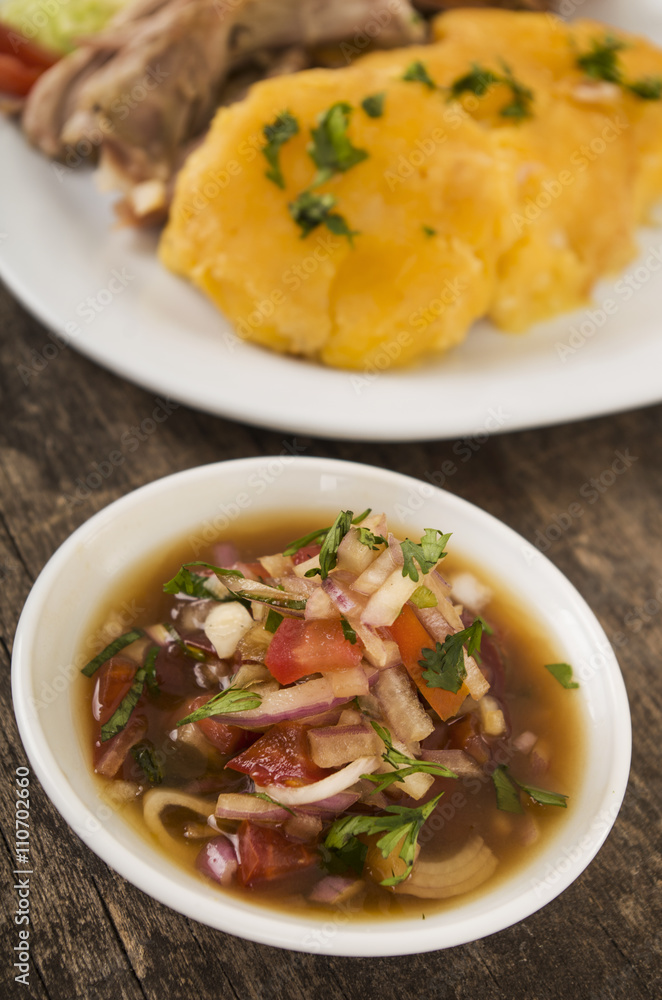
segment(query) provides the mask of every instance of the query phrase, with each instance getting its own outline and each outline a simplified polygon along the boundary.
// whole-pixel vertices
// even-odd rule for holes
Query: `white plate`
[[[631,744],[630,718],[624,684],[610,644],[593,613],[567,579],[540,552],[506,526],[478,508],[435,487],[386,470],[327,459],[286,457],[231,461],[193,469],[157,481],[118,500],[83,524],[56,552],[38,578],[22,613],[12,656],[12,695],[21,737],[35,772],[53,803],[77,835],[106,862],[142,890],[189,917],[241,937],[295,950],[357,956],[418,953],[460,944],[501,930],[537,911],[570,885],[597,853],[618,814],[628,779]],[[330,510],[350,507],[360,511],[369,505],[379,509],[414,533],[431,524],[453,532],[454,550],[484,570],[488,578],[502,581],[522,607],[532,607],[562,659],[571,663],[581,687],[568,695],[580,699],[585,710],[586,746],[583,775],[563,822],[549,839],[513,876],[443,911],[426,917],[351,922],[343,915],[302,916],[270,911],[223,893],[167,859],[100,799],[98,784],[93,780],[69,689],[77,674],[76,659],[87,633],[86,626],[108,593],[128,571],[177,538],[203,536],[207,525],[221,531],[245,510],[266,520],[271,512],[303,509],[327,517]]]
[[[592,309],[540,324],[524,336],[501,334],[487,322],[479,323],[459,349],[414,371],[394,371],[365,376],[327,369],[223,337],[230,325],[200,293],[163,269],[155,257],[155,237],[114,229],[110,201],[95,191],[90,171],[78,171],[53,165],[32,151],[11,123],[0,121],[0,187],[4,208],[0,221],[0,274],[10,288],[47,327],[70,339],[72,346],[101,364],[147,388],[217,415],[294,432],[353,439],[388,440],[432,439],[547,425],[654,403],[662,399],[662,339],[659,322],[662,270],[653,271],[644,264],[651,248],[662,253],[662,230],[641,232],[642,259],[627,269],[640,288],[628,299],[624,287],[606,281],[596,291],[596,303],[613,297],[619,309],[602,324]],[[656,0],[561,0],[570,11],[643,33],[662,44],[662,10]],[[561,360],[559,343],[577,348]]]

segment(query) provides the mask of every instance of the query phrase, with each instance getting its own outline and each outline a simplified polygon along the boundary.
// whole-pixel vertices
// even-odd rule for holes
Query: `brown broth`
[[[500,861],[493,877],[471,893],[443,901],[395,894],[367,881],[368,888],[361,906],[350,900],[342,909],[352,919],[425,915],[442,910],[483,892],[513,875],[550,841],[573,807],[574,796],[580,784],[584,759],[584,726],[578,692],[564,689],[544,668],[545,663],[557,662],[561,657],[532,610],[519,603],[498,583],[452,550],[443,563],[443,574],[450,578],[467,570],[491,587],[494,597],[482,614],[497,628],[506,666],[506,705],[511,717],[513,735],[529,730],[539,735],[549,751],[549,766],[543,775],[530,768],[522,754],[513,755],[512,774],[520,781],[569,795],[568,810],[537,805],[524,796],[524,816],[497,811],[491,779],[438,780],[427,798],[444,788],[445,796],[424,828],[418,841],[430,857],[460,846],[469,835],[478,831]],[[333,520],[336,512],[330,512],[328,520],[303,512],[278,515],[268,525],[250,516],[201,548],[197,536],[173,541],[173,545],[117,580],[87,631],[96,640],[85,645],[85,657],[92,657],[112,639],[114,633],[105,627],[122,617],[122,632],[134,624],[147,625],[167,619],[173,598],[160,592],[163,582],[171,578],[185,561],[205,558],[213,543],[232,540],[247,561],[264,554],[281,551],[290,540]],[[315,868],[258,888],[217,888],[221,892],[273,908],[328,919],[329,907],[309,903],[305,893],[320,876]],[[139,799],[113,806],[137,830],[172,859],[208,884],[212,884],[193,865],[204,840],[186,841],[181,834],[182,822],[192,815],[173,809],[167,822],[176,836],[164,846],[145,826]],[[74,691],[85,751],[92,770],[93,724],[89,707],[94,681],[81,677]],[[187,765],[189,777],[203,778],[219,774],[218,763],[201,770],[199,762]],[[525,847],[520,841],[533,818],[541,834],[536,842]],[[242,776],[232,771],[226,791],[242,790]],[[97,777],[102,794],[107,799],[116,781]],[[150,736],[156,744],[158,710],[150,710]],[[131,623],[120,611],[128,606],[140,611]],[[213,813],[216,794],[208,800]],[[186,760],[177,764],[187,773]],[[174,754],[165,766],[170,769]]]

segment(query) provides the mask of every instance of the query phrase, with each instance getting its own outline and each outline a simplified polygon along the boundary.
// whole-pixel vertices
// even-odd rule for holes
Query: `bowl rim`
[[[82,545],[115,520],[148,503],[156,495],[167,493],[198,479],[205,481],[244,469],[248,473],[274,460],[269,456],[239,458],[192,467],[152,481],[111,502],[80,525],[53,553],[34,583],[19,619],[12,655],[12,695],[19,732],[30,763],[45,792],[70,827],[98,857],[139,889],[177,912],[219,930],[267,945],[312,953],[361,957],[393,956],[425,952],[468,943],[504,929],[532,915],[566,889],[595,857],[611,830],[626,791],[631,757],[631,721],[625,684],[613,650],[596,616],[568,578],[547,558],[511,528],[481,508],[456,495],[405,474],[366,464],[309,456],[292,456],[293,468],[307,469],[311,476],[328,473],[375,479],[375,486],[426,488],[428,497],[471,518],[477,518],[507,546],[534,550],[537,563],[551,584],[573,596],[573,606],[588,634],[606,644],[603,678],[609,682],[611,715],[609,787],[600,800],[605,820],[578,857],[569,857],[555,884],[543,895],[529,891],[507,899],[479,916],[462,917],[460,906],[429,915],[423,929],[417,919],[354,921],[317,940],[303,942],[296,937],[311,926],[302,917],[239,901],[235,895],[222,895],[214,888],[214,899],[195,885],[183,886],[170,870],[157,872],[144,864],[103,825],[88,823],[93,814],[62,770],[33,706],[31,659],[41,612],[62,569]]]

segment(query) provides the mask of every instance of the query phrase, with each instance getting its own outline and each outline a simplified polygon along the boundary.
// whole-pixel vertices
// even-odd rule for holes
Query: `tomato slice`
[[[299,549],[293,556],[293,564],[298,565],[312,558],[316,555],[318,555],[321,550],[321,546],[318,544],[309,544]]]
[[[279,626],[267,651],[265,663],[272,674],[281,684],[289,684],[309,674],[320,672],[324,673],[354,668],[361,663],[363,647],[359,639],[353,644],[345,638],[340,620],[327,619],[309,620],[285,618]]]
[[[301,786],[320,780],[331,772],[327,769],[320,768],[310,759],[307,735],[309,726],[298,722],[283,721],[274,725],[251,746],[228,762],[227,767],[247,774],[259,785]]]
[[[248,745],[254,735],[243,729],[223,723],[212,717],[209,717],[198,721],[195,724],[211,744],[224,754],[231,754]],[[199,696],[191,700],[179,714],[182,719],[204,705],[214,695],[208,694]]]
[[[116,656],[104,663],[100,669],[97,678],[92,701],[93,716],[100,726],[106,723],[111,717],[131,687],[137,668],[134,662]]]
[[[441,688],[430,688],[422,676],[425,668],[420,665],[423,648],[435,649],[435,642],[417,618],[415,613],[409,605],[405,605],[400,614],[389,628],[390,633],[398,645],[404,665],[423,696],[444,722],[454,716],[469,693],[465,682],[456,694]]]
[[[14,57],[22,63],[28,66],[40,67],[46,69],[53,65],[61,58],[59,53],[48,50],[30,41],[12,26],[0,23],[0,52]]]
[[[239,864],[238,877],[241,884],[249,888],[260,882],[273,880],[310,866],[316,862],[316,854],[303,844],[291,842],[277,830],[263,827],[244,821],[240,826],[238,832],[238,844]]]

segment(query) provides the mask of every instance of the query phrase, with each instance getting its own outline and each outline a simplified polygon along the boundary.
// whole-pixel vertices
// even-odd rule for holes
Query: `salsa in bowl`
[[[608,832],[628,779],[629,719],[620,673],[596,621],[566,579],[524,541],[478,509],[423,483],[381,470],[318,459],[278,460],[232,461],[171,476],[124,498],[88,522],[59,550],[34,587],[17,634],[14,681],[17,714],[30,759],[57,807],[95,851],[139,887],[193,918],[255,940],[303,950],[356,955],[408,953],[458,944],[502,928],[543,906],[585,867]],[[53,663],[65,663],[66,689],[45,708],[44,690],[56,690]],[[611,726],[613,755],[601,753],[598,734]],[[58,652],[47,669],[45,648]]]

